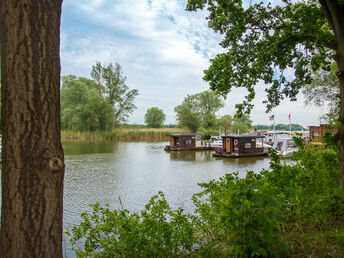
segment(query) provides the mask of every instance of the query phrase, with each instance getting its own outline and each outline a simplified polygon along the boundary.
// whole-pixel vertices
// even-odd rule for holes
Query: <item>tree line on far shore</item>
[[[117,63],[104,66],[99,61],[92,67],[90,75],[92,79],[70,75],[62,76],[61,99],[61,121],[62,129],[66,130],[83,131],[106,131],[121,127],[127,127],[131,125],[126,125],[127,120],[136,108],[134,102],[135,98],[138,94],[138,90],[129,88],[126,83],[126,78],[123,73],[121,66]],[[158,107],[152,107],[147,110],[145,114],[145,127],[153,128],[170,127],[177,126],[188,130],[194,133],[201,133],[203,137],[207,138],[220,133],[246,133],[254,128],[252,126],[252,121],[249,116],[244,115],[239,118],[228,114],[219,117],[215,114],[225,105],[222,99],[217,93],[209,90],[192,95],[187,95],[180,105],[176,106],[174,110],[176,115],[178,125],[164,125],[166,116],[162,109]],[[303,130],[302,126],[292,124],[292,130]],[[271,129],[267,126],[257,125],[255,129]],[[275,129],[282,130],[288,127],[284,125],[277,125]],[[138,127],[143,127],[143,125],[135,125]]]

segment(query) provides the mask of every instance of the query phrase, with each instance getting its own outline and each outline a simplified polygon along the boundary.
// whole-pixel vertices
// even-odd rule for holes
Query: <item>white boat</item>
[[[291,157],[291,156],[294,152],[298,150],[292,138],[291,137],[287,137],[285,138],[277,138],[274,143],[272,147],[274,149],[279,153],[277,154],[285,157]]]
[[[210,147],[215,148],[223,148],[223,141],[221,136],[211,136],[210,141],[209,139],[209,143]]]

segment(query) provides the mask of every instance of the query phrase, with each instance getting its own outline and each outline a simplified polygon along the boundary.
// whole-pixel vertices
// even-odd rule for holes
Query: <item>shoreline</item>
[[[155,141],[164,141],[169,140],[168,134],[179,134],[188,133],[188,131],[184,129],[178,128],[144,128],[140,129],[118,129],[111,131],[96,131],[92,132],[88,131],[82,132],[78,131],[62,130],[61,133],[61,140],[112,140],[135,141],[142,141],[146,140]]]

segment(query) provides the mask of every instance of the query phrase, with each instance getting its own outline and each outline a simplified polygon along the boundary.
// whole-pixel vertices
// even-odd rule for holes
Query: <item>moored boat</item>
[[[263,136],[251,135],[226,135],[222,137],[223,145],[223,149],[217,149],[213,154],[213,156],[224,157],[243,157],[262,156],[266,155],[263,144]]]
[[[286,158],[291,157],[294,152],[298,151],[298,149],[295,143],[292,138],[293,137],[286,137],[284,138],[280,138],[276,139],[272,147],[274,149],[277,151],[278,155],[286,157]]]

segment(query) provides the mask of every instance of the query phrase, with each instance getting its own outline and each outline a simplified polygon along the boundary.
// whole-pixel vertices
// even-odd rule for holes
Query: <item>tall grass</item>
[[[85,132],[65,130],[61,131],[61,135],[62,139],[67,139],[90,140],[131,140],[135,141],[136,140],[140,141],[149,140],[153,140],[162,141],[170,139],[166,134],[176,134],[189,133],[187,130],[179,128],[135,128],[131,129],[125,128],[117,129],[111,131],[83,131]]]

